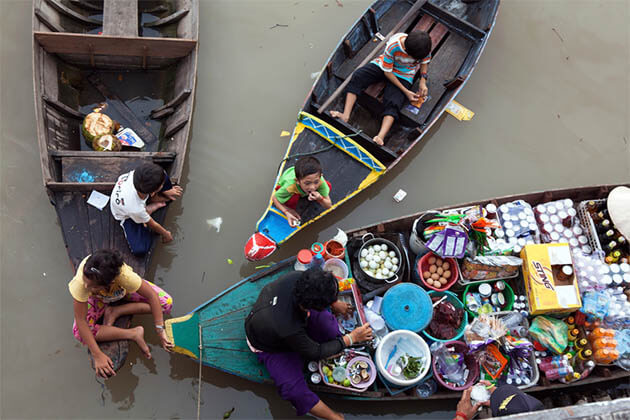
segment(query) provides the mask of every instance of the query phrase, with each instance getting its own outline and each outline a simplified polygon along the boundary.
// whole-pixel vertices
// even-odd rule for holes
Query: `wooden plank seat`
[[[197,41],[190,39],[141,37],[124,37],[100,35],[42,32],[34,32],[34,36],[41,47],[51,54],[78,54],[94,56],[99,55],[169,58],[179,58],[187,56],[196,46]]]
[[[153,162],[167,168],[176,159],[176,153],[172,152],[106,152],[84,151],[51,151],[51,158],[59,164],[61,169],[60,181],[56,181],[47,183],[48,187],[55,191],[90,191],[94,189],[101,191],[111,190],[119,175],[133,169],[143,162]]]
[[[62,182],[115,182],[120,175],[134,169],[142,163],[151,162],[151,158],[145,157],[130,158],[104,157],[95,158],[93,157],[63,157],[61,160],[61,166]]]

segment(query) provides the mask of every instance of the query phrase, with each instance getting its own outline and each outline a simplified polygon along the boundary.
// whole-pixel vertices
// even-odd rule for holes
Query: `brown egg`
[[[427,285],[432,286],[434,285],[434,281],[430,278],[429,277],[426,281]]]
[[[435,264],[437,259],[434,257],[430,257],[428,261],[431,265]]]
[[[443,286],[447,284],[448,282],[448,280],[446,278],[442,277],[439,280],[440,284]]]
[[[433,273],[431,276],[431,277],[435,282],[435,280],[439,280],[440,277],[441,276],[436,273]]]
[[[431,273],[435,273],[437,270],[437,266],[435,265],[431,265],[429,268],[429,272]]]
[[[447,270],[443,272],[442,276],[445,278],[449,279],[451,276],[451,272]]]
[[[436,271],[437,274],[442,275],[444,271],[442,267],[438,267]]]
[[[425,271],[423,274],[423,278],[426,279],[430,278],[431,274],[429,271]]]
[[[442,265],[442,267],[445,271],[450,269],[450,264],[448,262],[444,262]]]
[[[441,266],[443,264],[443,260],[440,258],[438,258],[436,262],[436,265]]]

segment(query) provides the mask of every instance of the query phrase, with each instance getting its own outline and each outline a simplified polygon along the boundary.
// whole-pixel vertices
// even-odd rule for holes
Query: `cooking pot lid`
[[[402,283],[393,287],[386,292],[383,299],[381,312],[388,326],[391,330],[396,330],[403,329],[418,332],[424,329],[430,323],[433,313],[433,309],[431,300],[427,292],[419,286],[413,283]]]

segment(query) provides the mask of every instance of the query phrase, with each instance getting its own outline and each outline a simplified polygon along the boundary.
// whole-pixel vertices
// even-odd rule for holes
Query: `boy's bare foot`
[[[382,146],[384,145],[384,142],[382,138],[377,135],[378,136],[374,136],[373,141],[378,144]]]
[[[105,311],[103,317],[103,325],[113,326],[115,322],[118,317],[114,306],[108,305],[105,309]]]
[[[346,123],[348,123],[349,119],[349,116],[347,116],[344,114],[338,111],[330,111],[330,115],[335,118],[339,118],[340,119]]]
[[[151,352],[149,348],[144,339],[144,329],[142,326],[138,326],[132,329],[134,334],[133,339],[137,344],[147,359],[151,359]]]
[[[147,212],[150,214],[152,214],[152,213],[160,208],[164,207],[167,204],[164,202],[155,202],[148,204],[146,207]]]

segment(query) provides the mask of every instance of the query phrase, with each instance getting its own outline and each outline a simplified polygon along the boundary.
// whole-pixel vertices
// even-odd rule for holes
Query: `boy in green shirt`
[[[297,227],[301,221],[301,216],[296,209],[300,198],[307,198],[308,201],[317,203],[326,209],[330,208],[332,205],[330,197],[330,184],[324,179],[320,162],[315,157],[303,157],[296,162],[295,166],[288,169],[280,176],[278,183],[272,197],[273,204],[285,214],[291,227]]]

